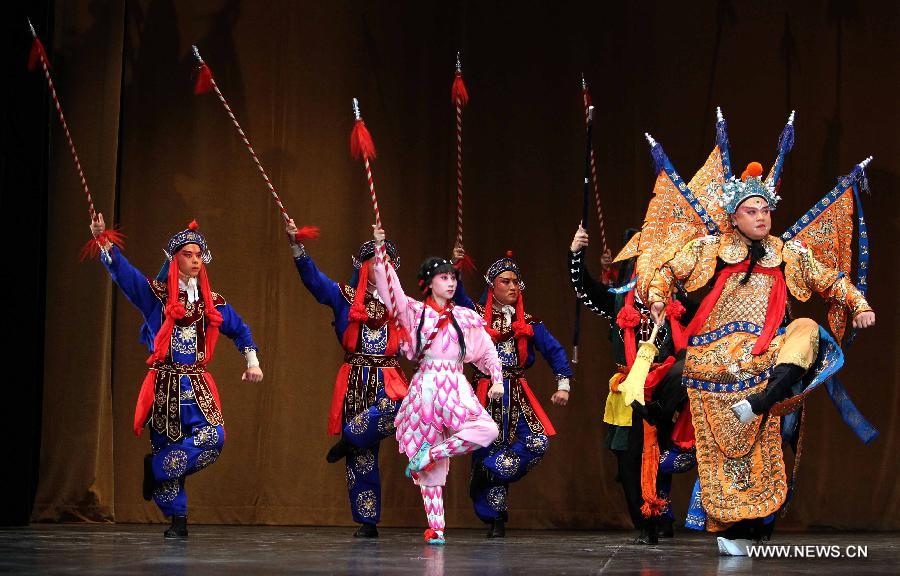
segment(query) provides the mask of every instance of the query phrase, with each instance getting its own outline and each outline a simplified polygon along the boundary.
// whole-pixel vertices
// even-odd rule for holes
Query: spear
[[[88,204],[88,209],[92,222],[97,216],[92,196],[69,129],[50,72],[50,64],[45,49],[29,18],[28,24],[33,40],[28,62],[28,70],[34,70],[40,62],[61,126],[68,144],[73,161]],[[96,237],[89,240],[81,250],[80,257],[82,261],[89,256],[96,257],[100,250],[109,243],[114,243],[122,249],[125,237],[118,229],[108,229]]]
[[[192,51],[198,63],[197,75],[194,88],[194,93],[199,95],[210,91],[214,91],[242,141],[246,147],[251,158],[263,179],[269,191],[285,222],[289,222],[291,219],[271,180],[268,176],[246,134],[240,125],[227,100],[220,89],[209,67],[202,58],[197,47],[193,44]],[[319,229],[314,226],[304,226],[299,228],[295,236],[297,243],[319,237]]]
[[[363,160],[375,218],[375,224],[378,229],[382,229],[382,223],[376,194],[372,168],[370,160],[376,158],[376,152],[373,140],[361,116],[358,100],[353,97],[352,104],[355,121],[350,137],[351,157]],[[395,324],[402,341],[409,341],[409,336],[400,324],[392,278],[391,274],[386,274],[389,295]],[[377,258],[382,262],[386,262],[386,252],[383,242],[378,248]]]
[[[608,250],[603,214],[600,198],[595,158],[593,148],[590,149],[590,167],[592,184],[600,227],[602,249],[604,253]],[[592,101],[586,81],[582,73],[582,90],[586,125],[592,121],[589,118],[591,108],[593,108]]]
[[[463,249],[463,204],[462,171],[462,109],[468,102],[469,98],[462,74],[460,53],[457,51],[456,70],[451,89],[451,99],[456,111],[456,159],[457,181],[457,215],[456,246]],[[471,272],[475,271],[475,264],[471,257],[467,254],[456,264],[457,268]]]
[[[589,215],[590,178],[592,159],[592,138],[593,106],[588,105],[586,117],[586,149],[582,201],[582,216],[581,225],[586,231]],[[581,312],[580,299],[576,297],[575,308],[575,322],[573,338],[573,344],[572,363],[578,363],[578,348],[580,337],[580,320]]]

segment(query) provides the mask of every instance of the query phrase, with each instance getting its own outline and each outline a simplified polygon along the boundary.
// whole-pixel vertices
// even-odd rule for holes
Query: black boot
[[[149,454],[144,456],[144,460],[142,490],[142,496],[145,501],[149,501],[152,500],[153,493],[156,487],[155,477],[153,471],[152,464],[153,454]]]
[[[760,415],[766,413],[776,404],[788,398],[792,395],[791,387],[801,380],[808,369],[792,364],[777,364],[773,369],[764,391],[751,394],[746,398],[755,414]]]
[[[492,521],[492,525],[487,534],[487,538],[505,538],[505,520],[502,518],[497,518]]]
[[[658,544],[658,536],[656,524],[652,519],[645,519],[642,525],[640,535],[635,539],[634,544],[649,545],[654,545]]]
[[[185,539],[188,537],[187,522],[187,517],[184,515],[173,515],[171,521],[171,525],[164,533],[164,537],[167,539]]]
[[[673,519],[664,518],[666,519],[661,519],[658,528],[658,538],[673,538],[674,534]]]
[[[356,531],[353,536],[356,538],[378,538],[378,531],[376,525],[367,523],[362,523]]]
[[[326,457],[326,461],[329,463],[335,463],[346,457],[350,454],[352,447],[350,443],[341,436],[341,439],[332,446],[328,451]]]

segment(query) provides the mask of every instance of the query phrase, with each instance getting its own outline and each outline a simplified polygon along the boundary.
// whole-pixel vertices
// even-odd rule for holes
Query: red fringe
[[[587,107],[592,105],[592,100],[589,91],[585,89],[584,91],[583,89],[583,96],[586,108]]]
[[[208,323],[205,341],[206,354],[202,364],[206,365],[210,362],[213,356],[220,331],[219,328],[223,322],[223,315],[215,308],[209,283],[207,270],[205,264],[201,264],[199,279],[200,288],[204,303],[205,309],[205,313]]]
[[[80,261],[83,261],[89,257],[96,258],[99,253],[101,246],[109,242],[123,250],[125,235],[117,229],[107,229],[96,238],[93,238],[84,245],[80,251]]]
[[[198,67],[194,88],[194,94],[198,95],[206,93],[212,90],[213,86],[213,78],[211,70],[205,62]]]
[[[522,389],[537,418],[542,424],[544,426],[546,435],[551,436],[556,435],[556,431],[549,418],[541,406],[532,390],[524,377],[520,377],[518,380],[522,387]]]
[[[656,484],[660,452],[655,428],[645,421],[643,423],[644,443],[641,468],[641,489],[644,502],[641,508],[642,515],[646,518],[659,516],[665,507],[666,500],[658,497]]]
[[[333,395],[329,413],[329,418],[327,428],[328,435],[340,435],[341,431],[341,418],[343,411],[343,403],[348,385],[351,365],[347,363],[343,363],[337,374],[333,390]]]
[[[382,368],[382,374],[384,382],[385,394],[392,400],[399,401],[406,397],[408,393],[408,383],[403,372],[398,368],[392,367]]]
[[[154,351],[146,360],[147,365],[152,365],[158,361],[163,361],[168,353],[170,342],[175,320],[185,317],[186,312],[185,307],[179,302],[178,297],[179,288],[178,283],[178,263],[173,259],[169,264],[169,271],[167,279],[167,301],[164,310],[164,321],[154,340]]]
[[[372,137],[365,125],[364,120],[356,120],[350,136],[350,143],[351,157],[363,160],[376,157],[376,151]]]
[[[461,72],[457,72],[451,89],[451,95],[453,106],[457,105],[458,100],[460,106],[464,106],[468,103],[469,97],[462,76]]]
[[[136,405],[133,424],[133,431],[136,437],[140,437],[144,426],[147,422],[154,399],[154,393],[157,370],[150,369],[142,383]]]
[[[29,56],[27,67],[29,71],[34,70],[42,59],[46,63],[48,68],[50,68],[50,62],[43,45],[39,38],[35,37],[33,41]]]
[[[348,325],[342,337],[342,344],[345,350],[349,352],[355,352],[357,347],[360,328],[361,323],[368,319],[368,313],[364,303],[370,260],[366,260],[362,265],[359,271],[359,278],[356,288],[355,286],[354,300],[348,313]]]
[[[296,241],[301,243],[307,240],[313,240],[318,238],[320,234],[320,229],[315,226],[301,226],[295,236]]]
[[[474,273],[477,269],[473,259],[467,254],[453,265],[458,270],[469,273]]]

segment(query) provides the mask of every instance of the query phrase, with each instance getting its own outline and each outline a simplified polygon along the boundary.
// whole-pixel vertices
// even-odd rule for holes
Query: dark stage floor
[[[352,538],[352,528],[193,526],[188,542],[163,541],[161,525],[38,525],[20,529],[0,529],[0,573],[67,574],[218,574],[282,574],[286,573],[403,575],[410,574],[442,575],[545,574],[746,574],[896,574],[900,553],[900,535],[885,533],[821,533],[781,534],[772,545],[835,547],[827,552],[844,554],[844,558],[719,558],[713,537],[690,532],[654,547],[631,545],[629,533],[617,532],[510,531],[506,540],[486,540],[482,531],[450,530],[446,547],[423,545],[420,530],[383,528],[380,539],[364,541]],[[847,547],[866,546],[867,558],[846,558]],[[806,555],[813,555],[812,549],[803,548]]]

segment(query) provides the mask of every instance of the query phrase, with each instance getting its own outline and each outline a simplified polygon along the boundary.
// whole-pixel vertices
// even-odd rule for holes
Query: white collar
[[[179,278],[179,289],[185,291],[187,294],[187,300],[189,303],[193,303],[199,300],[199,292],[196,277],[191,277],[185,282]]]
[[[512,319],[515,312],[515,307],[511,305],[506,305],[502,304],[495,298],[492,296],[490,297],[494,299],[495,308],[502,314],[505,321],[505,325],[510,326],[512,323]]]

